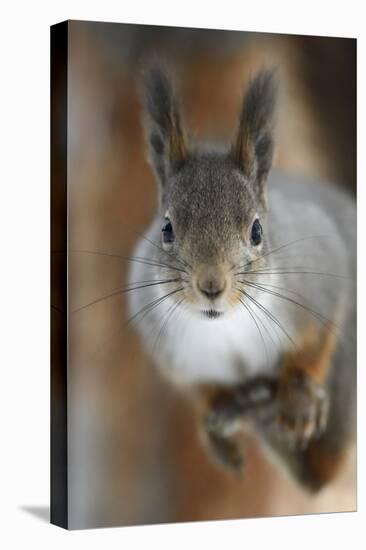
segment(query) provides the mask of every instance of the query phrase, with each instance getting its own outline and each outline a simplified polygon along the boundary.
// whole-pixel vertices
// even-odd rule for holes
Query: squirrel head
[[[264,221],[266,210],[266,180],[271,167],[274,147],[273,132],[273,122],[276,99],[276,83],[273,71],[262,71],[251,81],[244,95],[236,133],[230,146],[221,148],[189,144],[182,121],[180,106],[173,81],[166,68],[158,63],[149,67],[144,74],[143,87],[146,138],[148,143],[150,160],[158,181],[160,194],[161,242],[162,250],[172,258],[181,259],[189,269],[189,277],[185,276],[184,286],[187,300],[201,311],[208,312],[214,317],[229,309],[240,299],[240,293],[235,292],[234,274],[254,260],[258,260],[265,244]]]

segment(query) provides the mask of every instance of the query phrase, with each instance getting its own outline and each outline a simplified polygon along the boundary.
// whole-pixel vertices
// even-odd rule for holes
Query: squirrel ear
[[[276,81],[273,70],[266,70],[257,74],[249,85],[243,100],[239,124],[235,141],[232,147],[231,154],[238,166],[253,183],[257,188],[258,195],[265,205],[265,193],[264,184],[271,167],[274,147],[273,132],[273,121],[276,102],[277,90]]]
[[[187,155],[184,132],[181,123],[178,103],[172,81],[166,68],[160,63],[154,63],[145,70],[143,77],[143,96],[145,115],[145,122],[146,138],[149,146],[151,162],[163,186],[168,174],[176,172],[183,164]]]

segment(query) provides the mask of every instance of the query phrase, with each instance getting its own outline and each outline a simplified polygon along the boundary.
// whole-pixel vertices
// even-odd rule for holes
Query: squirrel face
[[[265,216],[264,210],[245,178],[230,159],[224,154],[212,152],[195,153],[169,183],[165,191],[161,212],[161,245],[164,251],[172,257],[180,258],[189,266],[188,273],[183,277],[187,301],[202,311],[206,311],[217,316],[236,304],[240,296],[235,290],[235,274],[241,267],[257,258],[262,250],[264,238],[262,227]]]
[[[265,234],[262,229],[265,224],[266,200],[265,182],[272,163],[273,149],[272,123],[276,91],[272,72],[262,72],[252,81],[244,98],[237,131],[231,147],[219,150],[211,147],[193,147],[188,144],[181,120],[180,112],[172,81],[163,67],[155,64],[145,74],[144,98],[146,121],[146,133],[150,154],[150,160],[159,183],[161,232],[161,262],[169,260],[185,267],[175,271],[177,282],[183,287],[186,301],[196,310],[212,318],[219,317],[242,300],[236,284],[237,272],[254,260],[261,261],[260,255],[265,245]]]

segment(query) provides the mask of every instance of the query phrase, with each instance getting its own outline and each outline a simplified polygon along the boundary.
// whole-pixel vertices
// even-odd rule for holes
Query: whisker
[[[118,334],[120,334],[133,319],[132,317],[125,322],[121,323],[123,324],[119,328],[106,338],[98,346],[90,356],[89,360],[94,359],[97,355],[104,350],[100,348],[104,348],[105,353],[105,345],[112,341]],[[156,302],[160,302],[155,305],[157,305],[170,295],[175,293],[175,291],[162,297],[157,300],[154,300],[154,304]],[[142,313],[142,309],[136,313],[134,317]],[[153,304],[151,303],[144,307],[152,306]]]
[[[180,279],[147,279],[149,280],[136,281],[132,281],[126,284],[126,289],[134,285],[146,284],[158,282],[157,283],[169,282],[173,281],[177,281]]]
[[[296,350],[298,349],[293,339],[284,328],[280,322],[278,320],[273,313],[272,313],[264,306],[251,295],[247,292],[241,288],[241,292],[260,309],[267,316],[275,323],[286,336],[295,348]]]
[[[317,238],[330,237],[330,235],[323,234],[325,235],[317,235],[306,237],[301,238],[291,241],[280,246],[270,250],[263,254],[259,257],[241,266],[238,266],[239,269],[244,268],[257,262],[262,259],[266,257],[290,246],[299,243],[299,242]]]
[[[180,279],[168,279],[170,280],[156,281],[146,284],[142,284],[134,287],[126,288],[127,287],[122,288],[118,288],[108,294],[94,300],[78,308],[71,311],[71,313],[76,313],[81,311],[87,308],[100,302],[113,297],[119,294],[123,294],[129,292],[146,288],[159,285],[166,284],[173,282],[176,282]]]
[[[275,270],[308,270],[309,266],[300,265],[296,265],[270,266],[265,266],[256,268],[256,272],[261,273],[262,271]]]
[[[121,260],[123,260],[127,259],[125,257],[115,253],[102,252],[98,251],[94,251],[83,249],[70,249],[70,253],[76,253],[93,255],[102,256],[120,259]]]
[[[140,232],[140,237],[142,238],[154,246],[169,257],[171,257],[171,253],[167,252],[164,248],[159,245],[151,240],[141,233]],[[187,267],[192,270],[192,267],[184,260],[177,254],[175,253],[173,258],[180,262],[183,266]]]
[[[156,349],[161,338],[163,335],[165,327],[166,328],[169,321],[176,310],[181,304],[185,298],[184,295],[179,301],[174,304],[171,305],[167,312],[164,313],[161,319],[162,323],[162,324],[156,338],[154,345],[154,349]]]
[[[166,268],[170,270],[182,272],[187,274],[187,272],[185,269],[170,265],[170,264],[165,263],[147,259],[139,257],[129,257],[125,260],[135,262],[147,265],[154,267],[159,267]]]
[[[141,321],[147,314],[164,301],[171,296],[183,290],[183,286],[179,288],[174,290],[168,293],[163,296],[156,299],[146,305],[140,310],[127,320],[127,324],[129,324],[133,322],[140,314],[144,314],[141,319],[138,320]]]
[[[279,290],[283,290],[300,298],[306,301],[307,299],[301,294],[291,289],[288,289],[284,287],[268,283],[262,282],[260,284],[261,286],[275,288]],[[244,279],[242,280],[239,281],[241,282],[246,282]],[[253,284],[255,284],[254,281]]]
[[[172,279],[170,279],[150,282],[141,284],[135,284],[135,286],[130,286],[126,287],[121,291],[124,293],[130,292],[132,291],[146,288],[160,285],[165,284],[167,284],[180,281],[180,279],[176,278]]]
[[[287,301],[292,304],[298,306],[306,311],[311,314],[328,329],[330,330],[330,327],[327,325],[331,325],[339,330],[339,327],[335,323],[318,312],[296,300],[290,297],[286,296],[282,294],[269,289],[264,288],[260,285],[256,283],[253,283],[249,281],[243,281],[244,283],[253,288],[255,288],[261,291],[277,297]]]
[[[271,333],[268,328],[264,322],[261,318],[259,314],[257,314],[257,318],[260,322],[262,326],[268,335],[272,342],[274,346],[280,348],[280,339],[278,334],[275,330],[274,333],[278,340],[277,345],[275,342],[273,338]],[[249,307],[249,304],[246,305]],[[255,312],[252,309],[253,313]]]
[[[164,262],[160,260],[159,261],[149,258],[133,256],[125,256],[117,254],[97,251],[74,249],[69,252],[73,253],[87,254],[115,258],[124,261],[136,262],[141,263],[155,267],[160,267],[182,272],[187,273],[185,269],[177,267],[171,264]],[[53,251],[53,253],[64,253],[61,251]]]
[[[139,263],[147,265],[154,267],[160,267],[169,270],[176,271],[187,274],[187,272],[185,269],[171,265],[166,263],[148,260],[144,258],[136,257],[131,257],[127,258],[127,260],[128,261]]]
[[[267,367],[269,368],[269,359],[267,347],[266,347],[263,335],[260,329],[257,321],[253,313],[249,308],[248,304],[246,304],[240,297],[239,299],[240,303],[243,305],[246,310],[247,310],[256,326],[261,338],[264,350],[267,363]]]
[[[143,231],[127,226],[124,225],[125,229],[132,232],[136,235],[148,242],[169,257],[171,257],[171,253],[168,252],[156,242],[146,237],[145,230]],[[175,259],[185,266],[191,268],[191,266],[177,254],[175,252],[174,257]]]
[[[329,273],[309,271],[254,271],[245,271],[243,272],[239,272],[234,275],[268,275],[291,274],[302,274],[317,275],[331,277],[339,279],[350,280],[350,277],[339,275]]]

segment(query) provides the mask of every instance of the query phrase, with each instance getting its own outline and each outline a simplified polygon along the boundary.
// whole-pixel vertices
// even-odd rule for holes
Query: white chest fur
[[[179,382],[189,384],[214,382],[224,384],[230,384],[245,380],[248,376],[271,371],[276,363],[280,347],[284,347],[283,335],[266,316],[252,304],[247,306],[251,309],[251,314],[243,307],[239,305],[236,309],[218,319],[200,318],[183,304],[175,308],[176,300],[170,299],[166,300],[146,314],[142,320],[138,320],[136,326],[142,337],[142,342],[152,356],[156,365]],[[164,294],[160,287],[156,286],[137,292],[132,292],[130,296],[130,310],[132,315],[139,311],[146,305],[158,299]],[[266,296],[261,302],[263,306],[276,315],[281,312],[275,310],[276,304],[271,296]]]
[[[157,362],[164,368],[171,369],[174,376],[183,382],[195,383],[200,382],[215,382],[228,384],[242,381],[248,376],[271,369],[274,363],[276,351],[272,342],[258,320],[256,325],[249,313],[239,308],[221,319],[201,319],[188,312],[183,312],[165,333],[164,342],[162,342],[159,351],[155,353]]]

